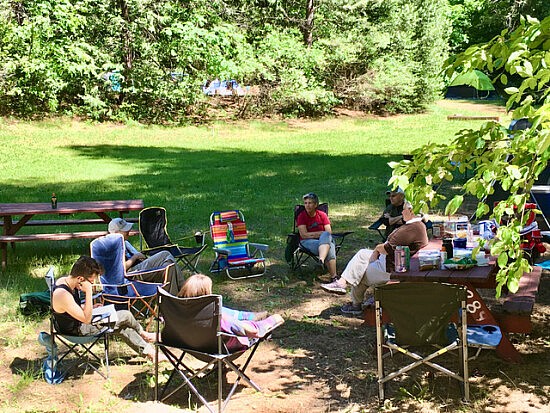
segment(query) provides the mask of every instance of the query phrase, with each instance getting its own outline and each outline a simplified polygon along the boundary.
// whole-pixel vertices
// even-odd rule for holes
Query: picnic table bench
[[[502,306],[500,310],[496,309],[493,313],[498,321],[502,330],[507,333],[522,333],[526,334],[532,332],[532,326],[531,317],[535,303],[542,272],[541,267],[534,266],[532,271],[528,273],[524,273],[520,280],[518,292],[514,293],[507,293],[501,297]]]
[[[9,243],[14,250],[16,242],[45,241],[60,241],[85,238],[92,239],[107,234],[107,226],[111,219],[108,212],[116,212],[120,218],[129,212],[143,210],[143,200],[114,200],[110,201],[66,202],[58,203],[57,208],[53,209],[50,203],[20,203],[0,204],[0,215],[3,219],[0,225],[2,232],[0,236],[0,247],[2,254],[2,270],[7,267],[7,247]],[[35,228],[44,226],[53,226],[61,228],[59,232],[49,233],[34,232],[23,234],[18,233],[21,228],[26,227]],[[103,225],[105,230],[83,231],[68,231],[63,228],[72,225]],[[99,218],[63,218],[75,214],[85,214],[91,212]],[[52,219],[31,219],[36,215],[58,215],[62,218]],[[130,222],[137,222],[137,218],[125,218]],[[132,230],[129,235],[136,235],[140,231]],[[13,219],[16,215],[19,219]]]

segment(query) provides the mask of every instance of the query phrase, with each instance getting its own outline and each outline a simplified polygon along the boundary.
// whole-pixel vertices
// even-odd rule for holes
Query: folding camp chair
[[[248,240],[248,236],[244,216],[240,210],[229,210],[227,211],[215,212],[210,215],[210,229],[211,235],[214,245],[215,259],[209,270],[214,273],[225,271],[229,278],[234,279],[238,279],[256,277],[265,274],[266,270],[266,261],[264,254],[269,248],[267,244],[251,243]]]
[[[50,376],[45,378],[51,383],[54,384],[60,383],[71,371],[77,367],[84,367],[84,375],[89,368],[100,374],[103,378],[107,379],[109,375],[109,334],[113,331],[110,327],[111,321],[108,315],[102,314],[92,317],[92,324],[97,324],[99,329],[97,333],[92,335],[71,335],[60,333],[53,311],[53,307],[51,304],[50,311],[50,334],[49,353],[45,363],[47,363]],[[45,276],[46,283],[50,292],[50,303],[55,283],[54,267],[51,267]],[[103,356],[100,357],[95,350],[96,345],[102,341],[104,345]],[[102,373],[99,369],[100,364],[104,364],[106,369],[106,374]],[[71,355],[75,355],[75,359],[70,365],[65,366],[68,362]],[[64,346],[65,350],[60,352],[57,343]]]
[[[197,244],[189,247],[182,246],[172,242],[167,232],[167,217],[165,208],[159,207],[152,207],[141,210],[139,216],[139,227],[141,238],[145,241],[146,247],[141,252],[147,255],[152,255],[160,251],[168,251],[176,258],[177,262],[192,272],[197,273],[197,267],[201,255],[207,247],[204,234],[199,232],[192,236],[179,239],[177,240],[192,239]]]
[[[115,233],[97,238],[90,243],[91,256],[99,262],[104,268],[104,274],[100,277],[103,288],[102,298],[104,303],[114,304],[118,311],[124,309],[132,311],[136,318],[142,318],[152,320],[155,313],[157,287],[167,285],[168,272],[172,264],[159,268],[141,271],[126,272],[124,255],[125,251],[123,234]],[[150,282],[140,281],[140,278],[152,273],[158,273],[157,277],[163,282]]]
[[[297,217],[305,209],[304,205],[295,205],[293,217],[293,229],[292,233],[287,235],[287,246],[285,252],[285,259],[293,271],[305,265],[310,258],[318,263],[320,262],[317,256],[301,244],[298,230],[296,224]],[[332,233],[332,237],[335,244],[336,253],[337,255],[344,241],[346,236],[353,233],[353,231],[347,231],[345,232],[340,232]],[[318,205],[317,209],[327,214],[328,215],[328,203],[322,203]]]
[[[382,242],[385,242],[387,240],[386,231],[387,219],[381,216],[367,228],[370,230],[377,231],[380,236]],[[433,231],[433,222],[430,220],[422,220],[426,226],[426,231]],[[394,230],[401,226],[402,224],[398,225],[394,225]]]
[[[257,391],[261,391],[259,387],[249,378],[245,372],[260,343],[270,336],[271,332],[259,339],[252,341],[249,347],[234,351],[229,351],[224,343],[224,337],[236,337],[221,331],[222,296],[216,295],[211,295],[189,298],[181,298],[173,296],[160,288],[158,293],[159,311],[159,317],[157,321],[157,329],[155,375],[155,400],[165,400],[187,386],[207,409],[213,413],[214,409],[199,391],[194,383],[198,379],[205,377],[217,371],[218,386],[217,390],[218,412],[223,412],[236,389],[242,379]],[[161,390],[158,379],[159,370],[158,359],[158,354],[159,348],[168,359],[174,368]],[[224,401],[222,389],[222,375],[224,367],[238,375]],[[248,356],[240,367],[235,364],[235,360],[249,350]],[[182,379],[182,383],[166,394],[168,389],[178,376]],[[198,368],[193,366],[193,360],[185,355],[190,355],[206,364]]]
[[[550,225],[549,221],[550,213],[550,185],[534,185],[531,189],[530,195],[532,199],[536,205],[537,209],[541,212],[541,216],[542,220],[539,220],[539,227],[543,230],[542,234],[547,238],[550,234]]]
[[[467,294],[466,287],[460,285],[422,282],[401,282],[382,285],[374,288],[377,340],[378,376],[379,395],[381,403],[385,396],[385,383],[417,367],[426,365],[455,379],[460,383],[464,401],[469,401],[468,360],[466,306]],[[389,356],[396,352],[412,358],[412,362],[387,374],[384,359]],[[452,350],[458,350],[459,360],[458,373],[432,361],[436,358]],[[419,351],[413,351],[409,346],[419,347],[436,346],[435,351],[423,356]],[[382,316],[389,317],[391,324],[382,325]],[[451,323],[453,317],[458,320],[457,324]],[[390,350],[384,355],[384,349]]]
[[[529,202],[524,204],[522,214],[525,214],[525,222],[520,230],[519,234],[521,238],[521,247],[525,254],[526,259],[533,265],[540,255],[546,251],[546,248],[543,244],[543,235],[538,226],[538,222],[536,220],[536,211],[538,204]],[[508,217],[504,216],[501,223],[506,223]],[[532,192],[530,196],[534,196]],[[500,202],[496,202],[495,206]]]

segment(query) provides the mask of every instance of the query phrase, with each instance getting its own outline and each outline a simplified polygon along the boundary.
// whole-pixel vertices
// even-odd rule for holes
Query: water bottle
[[[395,271],[398,272],[404,272],[406,271],[405,262],[405,252],[402,246],[396,246],[394,258],[395,258]]]
[[[440,251],[440,268],[441,270],[445,269],[445,265],[444,264],[447,259],[447,253],[445,245],[444,247],[443,245]]]
[[[234,237],[233,226],[231,222],[228,222],[227,227],[227,231],[226,238],[228,243],[234,243]]]
[[[53,193],[51,199],[51,205],[52,209],[57,209],[57,198],[55,193]]]

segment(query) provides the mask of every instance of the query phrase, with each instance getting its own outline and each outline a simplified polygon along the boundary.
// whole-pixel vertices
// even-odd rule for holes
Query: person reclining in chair
[[[385,235],[386,239],[394,230],[404,224],[404,221],[402,216],[403,206],[405,201],[404,196],[404,191],[400,188],[395,189],[386,193],[389,198],[390,203],[385,208],[380,219],[385,226]]]
[[[233,334],[238,337],[226,337],[225,344],[230,351],[236,351],[250,347],[250,338],[256,338],[263,337],[270,331],[284,323],[284,319],[278,313],[268,317],[267,312],[253,312],[234,310],[226,307],[222,307],[221,328],[223,332]],[[212,294],[212,280],[207,276],[203,274],[194,274],[187,279],[178,295],[179,297],[188,298]]]
[[[184,283],[185,279],[175,259],[171,253],[167,251],[161,251],[149,257],[138,251],[128,240],[129,232],[134,225],[121,218],[114,218],[109,222],[108,229],[109,233],[119,233],[123,235],[125,248],[125,265],[126,271],[130,271],[149,270],[158,268],[162,268],[170,264],[175,263],[169,270],[167,281],[170,283],[168,290],[171,294],[177,294]],[[162,283],[165,279],[160,279],[161,272],[152,272],[152,273],[140,276],[139,280],[149,282],[158,282]]]
[[[53,315],[55,319],[59,333],[78,336],[97,334],[101,329],[91,324],[93,303],[92,292],[92,285],[98,283],[98,278],[103,270],[100,264],[92,258],[87,256],[81,256],[73,265],[69,275],[57,279],[53,288],[52,301]],[[146,332],[128,310],[120,310],[116,312],[118,319],[114,326],[114,333],[119,336],[136,352],[152,360],[154,359],[154,347],[149,343],[155,340],[155,334]],[[82,305],[80,298],[80,291],[85,294],[85,300]]]
[[[336,255],[335,244],[332,238],[332,233],[331,224],[327,214],[317,209],[319,202],[318,196],[314,193],[307,193],[303,198],[305,210],[300,213],[296,219],[296,223],[299,233],[301,245],[314,254],[318,256],[319,260],[327,269],[332,280],[337,277],[336,268]]]
[[[347,284],[351,284],[351,303],[343,306],[341,309],[344,314],[362,315],[362,303],[368,287],[388,282],[390,278],[390,273],[395,271],[394,253],[397,246],[409,246],[411,256],[429,243],[425,225],[422,221],[422,217],[418,217],[414,214],[412,206],[409,202],[405,202],[402,213],[405,224],[393,231],[385,242],[377,245],[374,250],[366,249],[359,250],[348,263],[340,278],[330,283],[321,285],[322,290],[336,294],[345,294]]]

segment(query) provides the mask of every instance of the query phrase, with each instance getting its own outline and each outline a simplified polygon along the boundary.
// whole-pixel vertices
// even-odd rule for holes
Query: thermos
[[[445,238],[443,241],[443,247],[445,247],[445,250],[447,254],[447,259],[453,258],[453,242],[452,238]]]

